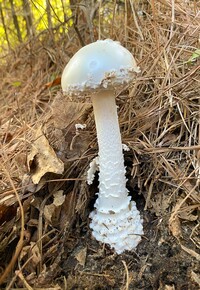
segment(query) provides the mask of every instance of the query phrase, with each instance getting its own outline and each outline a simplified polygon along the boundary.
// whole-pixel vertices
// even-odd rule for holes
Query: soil
[[[144,236],[142,240],[135,251],[131,252],[127,252],[119,256],[114,253],[108,246],[100,245],[91,237],[91,233],[87,225],[79,228],[79,230],[75,229],[76,235],[71,236],[71,240],[66,243],[66,248],[68,249],[63,257],[62,267],[62,271],[66,278],[67,285],[67,289],[89,289],[93,290],[108,289],[132,289],[136,290],[143,289],[147,290],[160,289],[195,290],[200,289],[196,283],[191,282],[192,271],[199,273],[199,263],[195,259],[184,252],[178,242],[169,232],[167,221],[163,218],[158,218],[146,212],[143,212],[144,224]],[[86,251],[86,256],[84,262],[82,266],[77,259],[77,254]],[[189,225],[184,225],[186,233],[190,229]]]
[[[76,51],[81,48],[80,35],[86,44],[91,42],[90,32],[83,16],[77,18],[80,22],[78,26],[69,28],[68,36],[62,35],[53,41],[47,31],[33,39],[21,44],[1,59],[0,74],[1,78],[0,89],[0,163],[1,169],[0,186],[0,274],[5,272],[12,263],[0,289],[103,290],[200,290],[199,217],[199,150],[200,146],[199,117],[199,26],[198,1],[135,1],[136,11],[140,11],[137,17],[128,9],[128,14],[116,14],[116,19],[110,24],[102,19],[102,37],[117,39],[134,54],[141,69],[141,73],[131,86],[118,94],[117,99],[120,126],[123,142],[131,150],[124,153],[127,176],[127,187],[143,218],[144,235],[136,250],[118,255],[107,245],[100,244],[91,235],[89,214],[94,208],[95,194],[98,190],[98,175],[90,187],[86,182],[86,172],[91,161],[98,153],[91,101],[72,101],[70,96],[63,98],[60,85],[60,78],[63,68]],[[41,137],[40,150],[48,153],[44,159],[43,153],[35,151],[37,140]],[[86,129],[75,131],[75,124],[86,124]],[[130,1],[101,1],[105,5],[110,2],[122,4]],[[98,18],[94,21],[95,33],[101,30],[96,25],[100,23]],[[63,173],[57,172],[57,164],[64,167]],[[16,249],[21,249],[12,262]],[[38,179],[34,185],[33,176]],[[173,12],[176,18],[172,23]],[[24,211],[24,224],[21,216]],[[49,163],[53,169],[49,172]],[[81,31],[77,37],[77,29]]]

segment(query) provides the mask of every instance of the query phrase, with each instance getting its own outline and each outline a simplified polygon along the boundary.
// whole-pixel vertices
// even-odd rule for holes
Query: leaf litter
[[[199,189],[199,161],[200,137],[199,133],[200,61],[198,53],[199,49],[199,24],[198,3],[194,1],[163,1],[127,1],[128,9],[117,6],[116,1],[111,4],[102,3],[102,11],[107,8],[115,10],[112,22],[104,23],[102,17],[101,32],[103,38],[112,38],[118,40],[134,54],[142,72],[130,87],[118,93],[117,102],[123,143],[131,150],[124,152],[128,180],[127,185],[143,217],[145,234],[136,251],[118,256],[105,245],[100,245],[91,236],[88,217],[94,205],[95,194],[98,190],[98,175],[94,174],[94,183],[88,187],[86,180],[90,162],[96,157],[98,151],[92,106],[89,98],[72,100],[69,96],[63,96],[59,86],[60,76],[65,64],[80,47],[80,35],[76,34],[78,29],[84,29],[83,42],[88,44],[91,40],[91,30],[85,26],[84,17],[80,17],[76,30],[69,29],[68,37],[52,43],[48,49],[47,35],[43,35],[45,41],[30,41],[19,46],[14,53],[10,52],[5,62],[0,67],[1,82],[0,99],[1,146],[0,151],[1,164],[0,203],[0,280],[5,289],[170,289],[199,289],[199,206],[200,202]],[[82,130],[76,128],[75,124],[86,124]],[[58,75],[52,82],[52,75]]]

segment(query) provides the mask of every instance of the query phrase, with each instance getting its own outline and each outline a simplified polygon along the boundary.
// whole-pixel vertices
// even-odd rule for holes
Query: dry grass
[[[0,95],[1,149],[0,218],[0,251],[5,264],[1,262],[2,272],[7,271],[4,283],[10,290],[14,284],[21,288],[24,284],[33,285],[54,285],[58,289],[53,280],[61,275],[63,257],[66,243],[73,249],[72,227],[81,221],[86,227],[90,201],[96,188],[90,188],[90,193],[85,181],[85,174],[90,161],[97,153],[96,136],[91,106],[88,100],[83,107],[74,103],[61,95],[59,86],[46,89],[45,84],[60,75],[65,64],[80,47],[80,35],[83,43],[89,43],[91,39],[112,38],[118,40],[132,52],[141,68],[141,73],[129,89],[122,92],[116,98],[120,107],[119,116],[123,141],[132,150],[125,157],[130,178],[129,187],[145,198],[144,210],[158,218],[160,223],[167,223],[171,234],[181,246],[183,251],[198,261],[200,241],[197,234],[199,231],[198,210],[200,202],[199,190],[200,166],[200,107],[200,58],[193,53],[199,48],[200,18],[198,1],[141,1],[137,1],[125,1],[125,5],[117,5],[117,1],[107,5],[102,1],[100,21],[97,13],[93,22],[85,24],[87,10],[80,9],[76,29],[71,28],[66,38],[52,44],[47,35],[43,35],[43,40],[35,39],[18,47],[14,52],[10,52],[0,68],[1,82]],[[27,158],[37,129],[41,125],[48,140],[65,165],[65,172],[62,176],[46,175],[43,183],[38,186],[33,185],[28,174]],[[53,195],[62,189],[66,198],[59,211],[60,220],[49,221],[45,214],[46,206],[53,204]],[[87,123],[86,130],[77,135],[73,125],[78,122]],[[125,281],[121,289],[128,289],[130,279],[126,262],[123,262],[125,269]],[[113,19],[105,21],[106,11],[114,11]],[[66,289],[73,289],[65,282]],[[2,254],[9,249],[10,255]],[[11,260],[10,269],[8,265]]]

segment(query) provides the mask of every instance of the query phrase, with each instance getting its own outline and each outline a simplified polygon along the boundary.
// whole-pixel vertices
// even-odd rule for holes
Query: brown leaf
[[[28,192],[35,193],[39,191],[45,184],[46,182],[44,178],[41,179],[39,183],[40,184],[34,184],[30,175],[28,174],[24,174],[24,175],[22,179],[22,188],[23,192]]]
[[[30,242],[30,245],[26,246],[24,246],[20,254],[19,260],[27,259],[31,258],[27,268],[30,272],[35,271],[38,264],[41,260],[41,256],[37,243],[33,242]]]
[[[173,236],[178,239],[182,236],[181,225],[180,221],[178,217],[179,216],[173,216],[173,217],[169,219],[169,228]]]
[[[47,88],[53,87],[61,84],[61,77],[58,77],[56,78],[51,82],[46,83],[45,86]]]
[[[77,197],[74,191],[72,191],[66,195],[65,201],[61,209],[60,226],[60,227],[62,230],[66,230],[70,227],[73,222],[75,218],[75,208],[77,200]]]
[[[76,258],[80,265],[84,267],[85,265],[87,253],[87,248],[85,247],[83,248],[82,248],[75,254],[75,258]]]
[[[191,211],[187,210],[189,211],[182,211],[179,213],[179,217],[184,220],[190,221],[194,221],[198,219],[198,215],[195,215],[191,212],[193,212],[193,210]]]
[[[73,124],[73,122],[81,123],[82,117],[84,120],[84,114],[87,114],[87,110],[91,109],[91,104],[70,101],[66,101],[66,100],[63,96],[58,94],[54,101],[52,105],[52,116],[54,123],[55,127],[61,129],[61,130],[67,128],[68,126]]]
[[[154,210],[156,215],[159,216],[168,209],[168,208],[170,204],[170,202],[168,196],[163,194],[164,195],[160,195],[156,196],[156,199],[150,198],[149,199],[149,205],[151,205],[152,206]]]
[[[172,285],[165,285],[165,288],[163,289],[168,290],[175,290],[175,286],[174,285],[170,286]]]
[[[52,217],[54,214],[55,210],[55,206],[52,204],[48,205],[46,205],[44,209],[44,215],[46,220],[50,223],[52,223]]]
[[[180,244],[182,249],[190,255],[195,258],[199,261],[200,261],[200,254],[191,249],[188,248],[181,244]]]
[[[21,180],[22,180],[24,176],[27,172],[27,157],[25,152],[21,152],[17,154],[15,154],[14,161],[17,168],[18,176]]]
[[[63,190],[60,190],[53,194],[54,199],[52,204],[48,205],[47,204],[44,208],[44,215],[45,217],[48,221],[49,222],[54,225],[57,225],[60,219],[61,206],[62,206],[65,201],[66,196],[64,195],[63,194]]]
[[[191,277],[194,282],[198,284],[199,288],[200,286],[200,275],[195,273],[196,272],[191,271]]]
[[[46,132],[48,137],[59,156],[64,162],[66,158],[76,158],[81,156],[83,152],[87,150],[92,139],[91,132],[91,128],[87,127],[83,130],[76,130],[75,124],[85,124],[88,119],[90,119],[89,115],[92,111],[92,105],[89,103],[83,103],[71,101],[62,95],[58,93],[53,102],[51,108],[51,112],[48,117],[46,122],[47,126]]]
[[[62,174],[64,170],[64,166],[63,162],[59,159],[50,145],[47,139],[43,134],[43,133],[40,127],[36,133],[36,137],[34,143],[33,141],[32,149],[27,159],[28,167],[32,175],[31,177],[34,184],[38,184],[39,183],[41,178],[48,172],[59,174]]]

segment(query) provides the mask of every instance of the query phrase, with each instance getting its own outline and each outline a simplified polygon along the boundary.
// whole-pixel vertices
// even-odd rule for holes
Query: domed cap
[[[91,90],[106,89],[113,89],[126,83],[128,83],[134,79],[136,73],[140,72],[140,70],[137,66],[134,58],[131,53],[118,42],[108,39],[104,40],[99,40],[86,46],[82,48],[74,55],[66,66],[63,72],[61,80],[61,84],[62,88],[65,93],[74,94],[78,95],[82,92],[87,93],[91,92]]]

